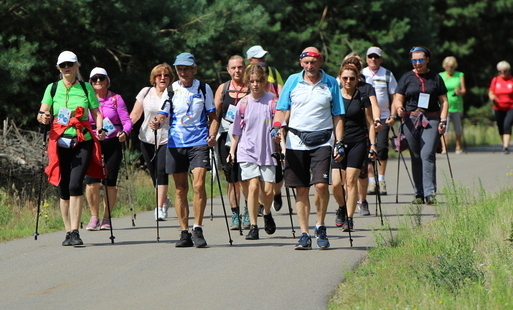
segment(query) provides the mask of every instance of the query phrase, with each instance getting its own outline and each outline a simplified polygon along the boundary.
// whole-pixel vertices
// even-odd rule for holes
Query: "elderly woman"
[[[428,66],[432,55],[428,47],[416,46],[411,49],[409,55],[413,70],[406,73],[400,78],[396,89],[396,93],[391,111],[393,113],[387,121],[391,127],[398,116],[402,118],[400,131],[403,132],[408,142],[412,163],[412,171],[415,187],[415,198],[412,204],[436,204],[436,152],[441,134],[445,133],[448,111],[447,90],[440,75],[430,70]]]
[[[86,196],[91,212],[91,217],[89,223],[86,227],[87,230],[107,230],[111,228],[110,215],[115,205],[117,198],[117,180],[122,158],[122,147],[121,143],[124,142],[132,129],[132,125],[127,108],[122,97],[109,90],[111,82],[106,70],[104,68],[96,67],[90,73],[90,77],[89,82],[92,84],[97,97],[100,103],[99,109],[103,117],[103,126],[106,131],[106,139],[100,142],[104,163],[107,169],[106,179],[104,184],[107,188],[108,198],[106,196],[104,203],[103,219],[100,224],[99,215],[100,193],[100,179],[86,176],[85,180],[86,186]],[[93,127],[95,133],[98,129],[94,120],[90,114],[89,121]]]
[[[465,80],[463,72],[456,71],[458,64],[456,58],[453,56],[448,56],[443,61],[442,65],[445,71],[439,73],[443,80],[447,89],[447,95],[449,107],[448,108],[448,117],[447,128],[451,122],[454,129],[456,142],[455,153],[460,155],[463,151],[462,146],[462,134],[463,130],[462,123],[464,105],[463,104],[463,96],[466,92]],[[448,144],[448,138],[443,145],[443,150],[446,151],[446,144]]]
[[[503,150],[504,154],[509,154],[509,146],[511,135],[511,130],[513,123],[513,79],[510,73],[510,64],[506,61],[502,61],[497,64],[498,75],[492,79],[489,89],[489,99],[494,102],[493,107],[495,111],[495,116],[499,133],[501,137],[503,145]]]
[[[74,246],[84,244],[79,234],[79,227],[81,219],[83,188],[83,181],[86,174],[93,177],[103,178],[100,150],[98,140],[89,122],[88,116],[90,112],[97,125],[99,138],[102,141],[105,137],[105,132],[103,128],[103,118],[98,109],[100,104],[91,85],[82,81],[79,69],[78,57],[73,52],[65,51],[59,55],[57,62],[57,68],[60,72],[61,80],[51,84],[46,88],[37,117],[38,121],[43,124],[51,124],[49,133],[48,152],[49,163],[45,171],[49,177],[49,182],[59,187],[60,207],[63,220],[67,232],[62,246]]]
[[[169,178],[165,168],[169,125],[165,121],[156,133],[149,126],[150,120],[156,118],[158,112],[162,106],[162,102],[167,98],[167,94],[163,97],[164,92],[167,88],[174,80],[174,74],[170,65],[166,63],[157,65],[153,68],[150,74],[150,82],[152,86],[143,88],[136,97],[136,101],[133,109],[129,117],[134,125],[144,113],[144,119],[139,132],[139,138],[141,142],[141,152],[150,172],[152,180],[158,191],[157,207],[155,210],[155,220],[164,221],[167,216],[167,211],[170,202],[167,196]]]

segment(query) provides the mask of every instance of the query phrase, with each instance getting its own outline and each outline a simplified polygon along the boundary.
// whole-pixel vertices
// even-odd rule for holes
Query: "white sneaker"
[[[157,207],[159,208],[155,208],[154,212],[155,220],[158,221],[165,221],[165,215],[164,217],[163,207]]]
[[[168,210],[170,202],[169,198],[166,198],[166,200],[163,205],[161,209],[162,209],[162,214],[165,220],[166,217],[167,219],[168,214]]]

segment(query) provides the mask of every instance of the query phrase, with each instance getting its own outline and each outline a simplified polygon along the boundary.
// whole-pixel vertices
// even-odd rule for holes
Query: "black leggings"
[[[511,134],[511,131],[513,123],[513,109],[511,109],[507,111],[499,111],[495,110],[495,117],[497,124],[498,130],[500,135],[509,134]]]
[[[116,186],[117,182],[118,175],[120,168],[122,160],[122,147],[121,143],[117,137],[106,139],[107,140],[100,141],[102,152],[107,170],[107,176],[106,181],[102,182],[108,186]],[[88,184],[100,183],[102,181],[100,179],[87,176],[85,178],[85,183]]]
[[[93,147],[93,140],[78,143],[76,147],[72,148],[68,148],[58,147],[58,153],[61,179],[59,185],[59,197],[64,200],[69,200],[71,196],[83,196],[83,182],[88,168]]]
[[[159,145],[157,152],[157,158],[154,158],[155,152],[155,145],[143,142],[140,143],[141,149],[142,154],[150,173],[154,187],[155,185],[155,173],[157,176],[158,185],[169,185],[169,178],[166,172],[166,153],[167,145]],[[154,164],[156,160],[158,167]]]

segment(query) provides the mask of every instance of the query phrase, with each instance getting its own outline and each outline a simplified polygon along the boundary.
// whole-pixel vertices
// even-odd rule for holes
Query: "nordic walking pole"
[[[240,208],[239,201],[237,194],[236,184],[238,184],[238,182],[234,183],[232,183],[232,186],[235,198],[236,203],[236,207],[239,212],[237,215],[239,219],[239,231],[241,236],[243,235],[242,224],[242,217],[240,212]],[[229,191],[230,185],[228,185],[228,197],[230,197]],[[226,163],[229,164],[231,163]]]
[[[209,147],[211,152],[212,157],[217,180],[218,182],[219,191],[225,219],[229,240],[230,245],[232,245],[233,241],[231,237],[227,216],[222,190],[220,179],[217,167],[217,163],[216,163],[214,151],[212,147]],[[210,198],[213,199],[213,197]]]
[[[379,208],[379,212],[381,221],[381,225],[384,225],[383,218],[382,208],[381,203],[381,196],[380,191],[379,182],[376,182],[376,217],[378,214],[378,206]],[[378,164],[381,164],[377,158],[376,159],[372,164],[373,164],[374,174],[377,175],[378,175]]]
[[[347,199],[345,190],[344,185],[342,174],[342,169],[339,164],[339,173],[341,181],[342,196],[344,197],[344,201],[346,202],[347,205]],[[348,231],[349,235],[350,246],[353,247],[353,241],[351,233],[351,229],[352,228],[348,227]],[[349,224],[348,215],[348,209],[346,206],[346,219],[348,222]]]
[[[42,194],[42,187],[44,180],[43,181],[44,175],[44,160],[46,149],[46,141],[48,129],[48,125],[43,125],[43,140],[42,149],[41,164],[40,177],[39,188],[37,204],[36,223],[35,231],[34,236],[34,240],[37,240],[38,234],[39,236],[38,230],[39,218],[41,206]]]
[[[156,226],[157,242],[160,242],[159,228],[158,213],[158,162],[158,149],[157,134],[157,130],[154,130],[155,148],[154,152],[155,170],[155,194],[157,213]],[[155,116],[155,121],[157,121],[157,119]]]
[[[126,151],[127,151],[126,142],[123,142],[122,145],[123,159],[125,168],[127,185],[128,201],[129,199],[130,210],[132,214],[131,222],[133,227],[137,226],[136,225],[135,223],[136,217],[135,209],[134,208],[133,203],[131,190],[128,189],[130,183],[129,182],[129,172],[127,160]]]
[[[213,196],[214,180],[214,172],[212,169],[211,176],[211,196],[210,194],[211,200],[211,204],[210,202],[211,209],[210,220],[213,221]]]
[[[448,151],[447,151],[446,152],[446,156],[447,160],[450,173],[451,179],[453,181],[454,181],[451,165],[449,158],[449,156]],[[445,138],[445,135],[442,135],[442,141],[444,145],[445,149],[447,150],[447,145]]]
[[[398,138],[399,142],[398,151],[398,158],[397,169],[396,188],[396,203],[398,203],[398,199],[399,183],[399,173],[400,169],[401,159],[402,152],[400,144],[400,136],[398,137],[395,133],[393,126],[390,126],[391,130],[392,130],[393,138]],[[401,136],[401,128],[402,124],[399,124],[399,133]]]
[[[101,156],[102,160],[102,167],[105,185],[104,183],[103,185],[105,192],[105,201],[108,213],[108,215],[110,226],[110,239],[112,244],[113,244],[115,238],[113,234],[112,222],[111,209],[110,205],[108,188],[107,183],[107,177],[108,173],[106,165],[103,152]]]
[[[286,192],[286,196],[289,209],[289,214],[291,226],[291,230],[293,235],[293,238],[296,238],[295,233],[295,231],[292,216],[293,209],[292,208],[290,191],[288,186],[284,185],[285,190]],[[280,155],[278,160],[280,164],[280,168],[282,169],[283,175],[284,177],[285,175],[285,169],[284,164],[281,159],[281,155]]]

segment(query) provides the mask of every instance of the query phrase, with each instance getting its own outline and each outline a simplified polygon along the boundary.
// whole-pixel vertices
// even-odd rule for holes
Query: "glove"
[[[337,152],[341,157],[345,157],[345,153],[344,146],[343,142],[340,141],[335,144],[335,149]]]
[[[279,134],[279,131],[281,127],[281,123],[277,122],[275,122],[274,124],[273,122],[273,127],[271,128],[270,133],[271,139],[273,139],[274,141],[275,137]]]

